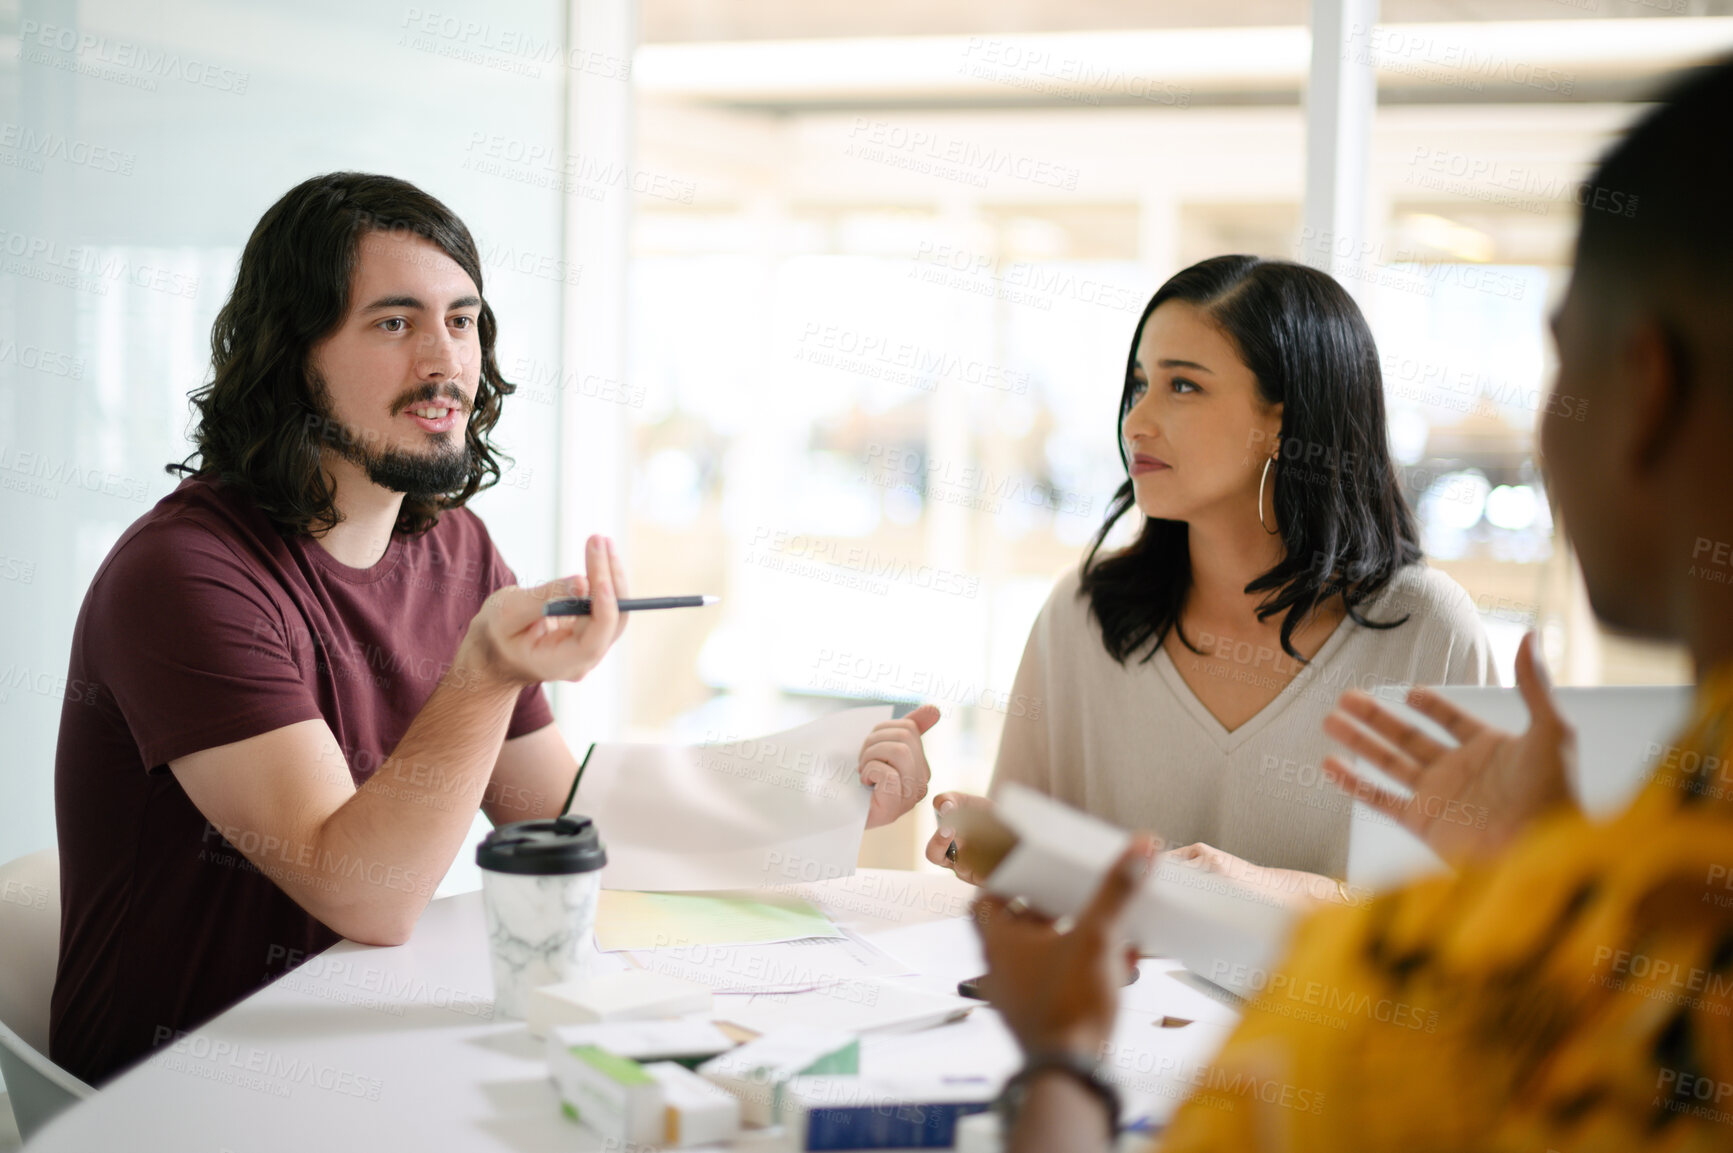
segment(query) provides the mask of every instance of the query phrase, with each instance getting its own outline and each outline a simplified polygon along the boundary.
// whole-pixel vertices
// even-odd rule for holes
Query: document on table
[[[745,945],[842,936],[841,930],[809,902],[796,897],[761,893],[663,893],[608,889],[600,895],[596,925],[597,946],[603,951],[650,950],[673,947]]]
[[[601,876],[604,889],[677,891],[739,889],[790,882],[822,880],[854,874],[872,791],[858,780],[858,757],[865,738],[875,725],[892,717],[892,705],[841,710],[803,726],[757,738],[696,746],[614,743],[594,744],[579,775],[569,810],[594,819],[609,858]]]
[[[828,990],[883,978],[912,975],[909,965],[855,934],[841,929],[838,936],[759,944],[692,946],[640,950],[616,954],[649,971],[706,985],[719,993],[789,994]]]
[[[797,1025],[860,1033],[898,1033],[924,1029],[963,1018],[981,1005],[980,1001],[931,992],[881,978],[845,981],[817,990],[787,994],[716,994],[713,1017],[762,1033]]]

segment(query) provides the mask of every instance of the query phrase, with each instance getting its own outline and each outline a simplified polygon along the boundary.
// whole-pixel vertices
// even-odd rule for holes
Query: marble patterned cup
[[[531,989],[583,976],[594,954],[593,936],[605,851],[593,823],[586,817],[570,814],[553,819],[515,822],[494,828],[477,848],[477,863],[482,870],[485,915],[491,953],[496,1015],[524,1019]]]

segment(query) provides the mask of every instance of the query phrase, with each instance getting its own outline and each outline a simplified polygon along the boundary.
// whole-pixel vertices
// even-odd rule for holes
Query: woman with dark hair
[[[1425,565],[1388,450],[1379,360],[1371,333],[1353,299],[1328,275],[1298,264],[1235,255],[1212,258],[1177,273],[1154,295],[1138,324],[1128,360],[1117,433],[1128,474],[1082,567],[1059,582],[1033,626],[1012,694],[1040,704],[1005,722],[991,791],[1018,782],[1120,825],[1157,830],[1186,858],[1294,897],[1343,898],[1351,803],[1324,779],[1322,720],[1346,688],[1374,692],[1409,684],[1486,683],[1494,679],[1483,629],[1467,594],[1446,575]],[[940,828],[927,847],[928,859],[957,867],[951,813],[982,798],[947,792],[934,798]],[[1135,511],[1143,525],[1130,545],[1111,550],[1105,542],[1122,517]]]

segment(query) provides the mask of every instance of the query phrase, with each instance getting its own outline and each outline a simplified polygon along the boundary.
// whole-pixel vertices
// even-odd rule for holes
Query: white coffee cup
[[[477,863],[482,871],[485,915],[491,950],[496,1015],[525,1018],[530,990],[585,975],[595,955],[593,938],[600,887],[600,873],[607,855],[593,823],[587,817],[569,814],[557,818],[516,822],[494,828],[477,848]]]

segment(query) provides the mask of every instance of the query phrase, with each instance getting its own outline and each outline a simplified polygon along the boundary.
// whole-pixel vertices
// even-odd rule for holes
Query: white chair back
[[[57,964],[60,915],[58,853],[51,848],[0,865],[0,1069],[20,1133],[26,1141],[54,1115],[95,1091],[51,1062],[48,1057],[50,1003]]]

